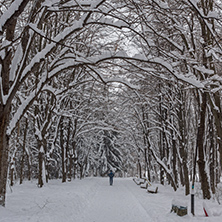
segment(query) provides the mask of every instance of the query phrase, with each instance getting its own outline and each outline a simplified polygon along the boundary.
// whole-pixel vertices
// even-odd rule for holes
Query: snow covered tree
[[[108,25],[113,24],[102,19],[109,10],[108,6],[103,6],[104,0],[97,1],[76,3],[67,1],[63,2],[57,1],[39,0],[32,2],[25,0],[17,0],[13,2],[9,1],[8,7],[3,6],[0,21],[0,49],[1,57],[0,64],[1,68],[0,103],[0,196],[0,205],[5,205],[5,193],[7,176],[9,141],[10,136],[16,125],[21,118],[37,97],[44,89],[54,92],[49,86],[52,79],[66,70],[82,66],[88,64],[92,65],[97,63],[105,58],[114,56],[110,54],[104,56],[101,51],[97,51],[97,57],[89,57],[92,55],[82,54],[78,52],[78,46],[82,43],[77,41],[77,37],[83,32],[90,31],[89,27],[95,24],[102,25]],[[24,98],[15,113],[10,113],[11,106],[16,94],[28,78],[30,80],[28,85],[29,89],[25,99]],[[116,28],[122,28],[121,24],[116,24]]]
[[[190,187],[188,181],[190,171],[200,175],[204,198],[210,198],[210,182],[213,193],[216,185],[212,171],[213,166],[222,167],[222,152],[221,77],[221,55],[222,47],[220,42],[221,28],[221,3],[215,0],[183,1],[161,0],[148,0],[144,1],[130,0],[55,1],[47,0],[28,1],[24,0],[8,0],[1,4],[0,25],[0,205],[5,206],[5,197],[9,154],[15,153],[9,146],[9,141],[19,128],[26,129],[17,123],[26,125],[22,118],[27,111],[33,117],[34,128],[28,122],[28,134],[33,128],[36,136],[36,146],[39,156],[39,184],[42,185],[42,163],[53,154],[59,167],[62,166],[63,181],[78,169],[82,177],[92,165],[102,174],[109,168],[118,168],[123,171],[129,162],[121,156],[127,152],[124,134],[130,136],[130,147],[137,160],[140,177],[144,169],[151,179],[152,170],[156,172],[163,184],[164,174],[175,190],[180,183],[186,186],[186,195]],[[120,89],[114,90],[109,100],[106,87],[113,87],[112,83],[127,85],[131,90]],[[121,105],[116,102],[118,96],[113,94],[123,93],[126,97],[121,100]],[[153,159],[158,163],[158,170],[154,169]],[[196,161],[200,168],[196,172]],[[210,179],[207,169],[211,168]],[[21,169],[23,169],[24,158],[21,163]],[[206,160],[214,162],[211,166]],[[61,156],[55,157],[57,151]],[[129,114],[122,113],[129,110]],[[192,164],[188,166],[189,159]],[[24,129],[24,139],[26,134]]]
[[[184,87],[194,92],[191,96],[197,100],[193,104],[197,106],[196,108],[198,115],[193,117],[198,124],[197,128],[195,145],[198,152],[198,161],[199,169],[198,174],[200,174],[203,193],[203,198],[210,198],[209,183],[206,167],[205,158],[208,154],[205,152],[206,147],[204,142],[206,138],[206,119],[209,111],[214,113],[215,120],[214,124],[217,129],[218,138],[221,138],[221,121],[219,115],[221,107],[218,91],[221,84],[217,77],[221,73],[218,64],[221,60],[220,58],[221,46],[219,38],[220,32],[221,9],[220,4],[216,1],[211,0],[207,1],[163,1],[159,0],[143,1],[130,0],[132,1],[127,1],[130,13],[129,17],[134,23],[134,31],[138,33],[134,37],[134,43],[137,47],[138,54],[137,57],[139,62],[143,60],[143,64],[131,61],[131,65],[138,68],[138,71],[143,72],[143,75],[155,76],[163,81],[168,81],[172,82],[176,81]],[[180,144],[185,143],[188,135],[186,131],[181,131],[184,139]],[[160,150],[166,150],[163,146],[168,145],[167,140],[161,143]],[[208,104],[212,109],[207,110]],[[164,140],[167,139],[165,135],[162,135]],[[167,157],[167,153],[160,158]],[[181,153],[186,157],[186,152]],[[175,146],[173,138],[172,145]],[[166,84],[162,85],[165,89]],[[188,148],[190,146],[184,145]],[[221,154],[221,147],[219,149]]]

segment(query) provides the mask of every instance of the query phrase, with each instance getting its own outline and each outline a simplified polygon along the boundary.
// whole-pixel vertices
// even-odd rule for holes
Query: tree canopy
[[[53,178],[62,178],[63,182],[74,178],[92,175],[104,176],[111,169],[121,176],[133,176],[146,177],[151,181],[171,184],[174,190],[184,185],[186,196],[190,191],[190,184],[200,180],[203,198],[210,199],[220,181],[222,161],[222,123],[221,86],[222,46],[221,34],[222,14],[222,3],[216,0],[188,0],[184,1],[158,0],[64,0],[37,0],[33,1],[21,0],[3,0],[0,4],[0,205],[5,206],[6,181],[9,176],[12,186],[16,176],[22,184],[23,179],[38,179],[38,186],[42,187],[44,183]]]

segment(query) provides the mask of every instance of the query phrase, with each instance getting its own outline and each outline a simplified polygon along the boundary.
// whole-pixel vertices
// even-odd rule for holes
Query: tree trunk
[[[24,136],[23,140],[22,153],[21,165],[20,174],[20,184],[22,184],[23,180],[23,170],[24,168],[25,154],[26,138],[27,134],[28,123],[28,120],[26,117],[25,122]]]
[[[138,161],[137,165],[138,169],[138,177],[141,178],[142,178],[142,169],[140,161],[140,157],[138,157]]]
[[[211,196],[209,188],[209,184],[207,174],[205,168],[205,163],[204,146],[204,142],[205,124],[206,109],[207,103],[207,95],[205,91],[203,94],[202,92],[202,101],[200,115],[200,122],[198,128],[197,138],[197,142],[198,158],[199,156],[198,162],[199,170],[201,181],[201,186],[203,193],[203,198],[206,199],[210,199],[211,197]]]
[[[215,168],[216,170],[215,161],[215,150],[216,152],[215,143],[214,127],[213,122],[213,117],[212,113],[209,117],[209,134],[210,150],[210,159],[209,157],[210,161],[210,183],[212,194],[215,194],[215,187],[216,183],[215,182]]]
[[[172,142],[173,156],[173,171],[175,184],[178,186],[178,178],[177,163],[177,153],[176,148],[177,150],[176,145],[176,141],[173,135]]]
[[[206,113],[207,107],[207,99],[209,94],[203,91],[202,96],[202,100],[200,114],[200,123],[198,128],[197,141],[198,156],[199,158],[198,162],[200,175],[201,179],[201,185],[203,193],[203,198],[205,199],[209,199],[211,198],[210,189],[208,178],[205,168],[204,142],[205,124]],[[212,56],[207,55],[206,50],[206,48],[210,48],[213,47],[214,43],[214,38],[210,30],[209,29],[208,25],[204,22],[202,17],[198,17],[200,22],[201,32],[202,37],[204,41],[203,40],[202,55],[202,63],[205,68],[213,70],[215,73],[215,69]],[[201,5],[199,6],[202,10],[204,15],[209,15],[207,14],[213,11],[213,0],[202,0],[200,1]],[[212,30],[214,30],[214,21],[211,19],[208,21],[209,25],[212,25]],[[210,77],[209,75],[205,74],[201,77],[205,80]],[[208,99],[209,102],[211,100],[209,99]]]
[[[14,184],[14,164],[12,161],[10,169],[10,186],[13,186]]]
[[[70,182],[72,179],[72,172],[73,162],[73,158],[72,154],[70,154],[69,159],[69,167],[68,170],[69,168],[68,174],[68,178]]]
[[[212,111],[215,119],[214,123],[215,122],[217,138],[219,147],[220,157],[220,167],[222,167],[222,123],[221,100],[221,96],[219,92],[215,93],[213,98],[214,100],[214,104],[210,98],[210,104],[212,108]],[[215,104],[217,108],[216,110],[215,108]]]
[[[181,140],[180,149],[180,153],[182,160],[181,168],[182,167],[181,171],[182,169],[183,185],[185,185],[185,195],[189,195],[190,193],[190,188],[189,177],[188,173],[187,160],[187,154],[185,150],[184,144]]]
[[[40,148],[39,155],[39,168],[38,181],[38,185],[40,188],[44,185],[43,180],[43,156],[44,154]]]
[[[164,157],[163,150],[163,134],[162,136],[163,133],[164,132],[160,131],[160,157],[162,161]],[[164,169],[160,164],[160,182],[163,186],[164,184]]]
[[[67,162],[66,160],[67,176],[69,181],[71,181],[71,175],[72,159],[72,153],[70,149],[69,150],[69,145],[71,129],[71,120],[69,117],[67,133],[66,146],[66,158]]]
[[[77,164],[76,163],[78,158],[77,157],[75,152],[76,148],[76,142],[74,141],[72,142],[73,146],[73,178],[76,179],[76,174]]]
[[[25,149],[24,144],[23,142],[22,153],[21,161],[20,176],[20,184],[24,183],[23,182],[23,175],[24,165],[25,153]]]
[[[187,151],[186,147],[188,144],[188,137],[187,132],[188,134],[187,123],[186,110],[187,108],[185,102],[186,98],[186,94],[185,94],[183,89],[179,91],[179,97],[181,101],[181,103],[178,110],[179,128],[180,135],[181,137],[179,139],[179,154],[183,162],[179,161],[180,165],[180,172],[181,182],[184,187],[185,185],[185,195],[189,195],[190,193],[190,186],[188,169],[187,161],[188,163]]]
[[[32,175],[31,170],[31,165],[29,159],[30,158],[27,153],[28,165],[28,179],[30,182],[31,178],[31,173]]]
[[[6,133],[8,123],[9,119],[9,110],[4,110],[3,106],[1,104],[0,106],[0,206],[5,206],[6,187],[7,178],[8,164],[8,160],[9,142],[9,137]]]
[[[10,105],[11,101],[9,99],[8,104],[4,105],[2,100],[0,100],[0,206],[5,206],[6,186],[7,181],[8,163],[9,141],[9,137],[6,132],[7,131],[7,127],[9,123],[10,111]],[[4,55],[1,59],[1,65],[0,76],[2,80],[1,86],[2,86],[1,90],[3,91],[3,95],[8,95],[9,90],[10,86],[9,81],[9,76],[11,63],[12,53],[12,47],[6,47],[4,51],[5,57]],[[6,40],[11,42],[12,40],[13,42],[15,29],[17,19],[16,18],[13,14],[7,21],[3,27],[3,31],[7,25],[6,36]],[[22,13],[19,6],[19,10],[17,10],[16,14]],[[3,34],[1,33],[0,33],[1,36]],[[2,99],[1,95],[0,98]]]
[[[62,183],[66,182],[66,171],[65,156],[65,152],[66,154],[65,150],[63,136],[64,138],[63,131],[63,117],[61,117],[60,130],[60,144],[61,148],[62,162]]]
[[[148,180],[151,181],[150,172],[148,160],[148,150],[149,149],[145,148],[144,157],[145,155],[145,167],[146,177],[148,177]],[[146,144],[145,142],[145,146],[148,146]]]
[[[72,137],[71,142],[72,140],[72,145],[73,151],[72,149],[73,157],[73,165],[72,163],[73,167],[73,177],[75,180],[76,176],[77,163],[76,165],[76,163],[78,158],[77,158],[76,154],[75,150],[76,152],[76,141],[75,139],[77,128],[78,119],[76,118],[74,119],[74,123]]]
[[[160,115],[160,128],[163,130],[160,130],[160,144],[159,148],[160,156],[161,160],[163,161],[166,156],[165,154],[166,146],[165,141],[166,143],[165,138],[165,124],[164,126],[165,117],[164,108],[162,108],[162,96],[159,97],[159,103],[160,101],[159,105]],[[165,172],[164,168],[160,165],[160,182],[163,186],[164,184],[164,172]],[[161,87],[160,85],[159,87]]]

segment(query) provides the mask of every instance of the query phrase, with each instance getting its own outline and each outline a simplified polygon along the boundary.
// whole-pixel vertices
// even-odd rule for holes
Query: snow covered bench
[[[157,186],[155,190],[150,188],[148,189],[147,190],[148,193],[156,194],[158,192],[158,188]]]
[[[133,178],[133,181],[138,185],[144,184],[146,180],[147,179],[141,178]]]
[[[145,189],[147,189],[148,192],[153,193],[157,193],[158,189],[158,186],[155,190],[149,189],[148,191],[148,187],[152,185],[151,184],[148,180],[149,179],[143,178],[133,178],[133,181],[138,185],[140,185],[140,188]]]
[[[178,216],[182,216],[187,215],[187,203],[181,200],[173,200],[172,203],[172,207],[171,212],[173,212],[177,214]]]
[[[182,216],[187,215],[187,207],[185,206],[180,206],[172,205],[171,213],[173,211],[175,213],[179,216]]]
[[[140,185],[140,188],[145,189],[149,188],[148,187],[148,181],[145,180],[143,184]]]

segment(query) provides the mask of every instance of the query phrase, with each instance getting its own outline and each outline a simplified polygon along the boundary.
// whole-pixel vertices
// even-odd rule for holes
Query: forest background
[[[190,194],[190,184],[194,185],[195,181],[200,181],[203,198],[210,199],[216,192],[221,176],[222,154],[221,72],[222,64],[222,23],[222,2],[215,0],[90,0],[72,0],[68,1],[48,0],[1,0],[0,5],[0,205],[4,206],[7,180],[9,178],[11,186],[18,177],[21,184],[24,178],[29,180],[37,178],[39,188],[50,179],[61,178],[63,182],[79,177],[93,176],[104,176],[111,169],[121,176],[145,176],[151,181],[170,184],[176,192],[179,186],[184,186],[186,195]]]

